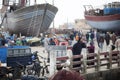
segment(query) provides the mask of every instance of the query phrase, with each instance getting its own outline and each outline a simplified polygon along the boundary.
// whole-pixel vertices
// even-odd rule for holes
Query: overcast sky
[[[55,21],[54,19],[55,23],[56,28],[57,27],[62,24],[68,22],[74,22],[75,19],[84,19],[84,15],[83,12],[84,14],[84,9],[83,5],[88,5],[99,6],[97,7],[102,6],[104,6],[102,5],[113,1],[120,1],[118,0],[54,0],[54,5],[58,8],[58,11],[55,17]],[[51,4],[52,4],[52,2],[53,0],[37,0],[38,3],[45,3],[45,1],[46,1]],[[33,1],[35,0],[30,0]]]

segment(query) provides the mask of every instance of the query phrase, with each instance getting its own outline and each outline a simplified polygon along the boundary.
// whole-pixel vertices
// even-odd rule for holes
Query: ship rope
[[[35,31],[35,29],[37,21],[38,9],[37,4],[36,6],[36,2],[35,5],[34,12],[31,19],[30,24],[27,31],[27,35],[34,36],[33,34]]]

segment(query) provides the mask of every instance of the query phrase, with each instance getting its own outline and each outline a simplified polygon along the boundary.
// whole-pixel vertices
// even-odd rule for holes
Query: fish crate
[[[13,47],[9,47],[7,53],[7,66],[15,67],[19,65],[17,64],[25,65],[23,66],[28,65],[29,62],[33,62],[32,61],[31,55],[32,56],[31,48],[30,48],[27,46],[11,46]]]
[[[65,57],[67,54],[66,50],[67,52],[67,47],[64,45],[60,45],[62,46],[48,46],[47,51],[51,53],[51,51],[55,52],[56,54],[56,58],[61,57]]]
[[[24,47],[19,46],[21,47],[15,46],[11,48],[8,48],[8,50],[7,57],[11,57],[24,56],[31,55],[32,53],[31,52],[31,48],[23,46]]]

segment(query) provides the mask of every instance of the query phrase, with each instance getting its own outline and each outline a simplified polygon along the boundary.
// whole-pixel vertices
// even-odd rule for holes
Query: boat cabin
[[[111,3],[105,4],[103,9],[98,9],[100,8],[95,9],[91,6],[93,5],[86,5],[84,6],[85,10],[85,15],[91,15],[100,16],[109,15],[120,14],[120,2],[113,2]],[[87,11],[87,9],[88,9],[88,10]]]
[[[20,6],[24,6],[27,1],[28,0],[3,0],[3,5],[6,6],[10,6],[16,4],[14,5]]]
[[[11,7],[9,9],[10,12],[25,6],[29,6],[30,4],[30,0],[3,0],[2,4],[3,2],[3,6]]]
[[[111,15],[116,14],[120,14],[120,2],[111,2],[113,3],[109,3],[105,5],[104,6],[104,15]]]
[[[92,5],[84,5],[85,11],[85,13],[83,14],[87,15],[91,15],[92,16],[93,15],[98,16],[102,16],[103,14],[103,9],[99,9],[99,8],[94,9]]]
[[[120,8],[120,2],[114,2],[106,4],[105,3],[104,8]]]

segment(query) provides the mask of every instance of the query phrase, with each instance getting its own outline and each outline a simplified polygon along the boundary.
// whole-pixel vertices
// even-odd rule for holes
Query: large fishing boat
[[[111,3],[105,4],[103,8],[101,10],[100,8],[94,9],[92,5],[86,5],[84,6],[85,10],[85,14],[84,12],[85,15],[84,15],[87,22],[91,27],[102,30],[109,31],[119,31],[120,29],[120,2],[113,2]]]
[[[35,0],[35,4],[34,5],[30,5],[30,0],[3,0],[3,5],[1,11],[2,14],[4,14],[2,18],[1,26],[2,25],[4,26],[4,30],[9,31],[11,33],[17,34],[21,33],[21,35],[30,36],[38,36],[39,34],[44,32],[47,31],[55,16],[58,10],[55,6],[52,5],[47,3],[39,4],[36,3],[36,0]]]

